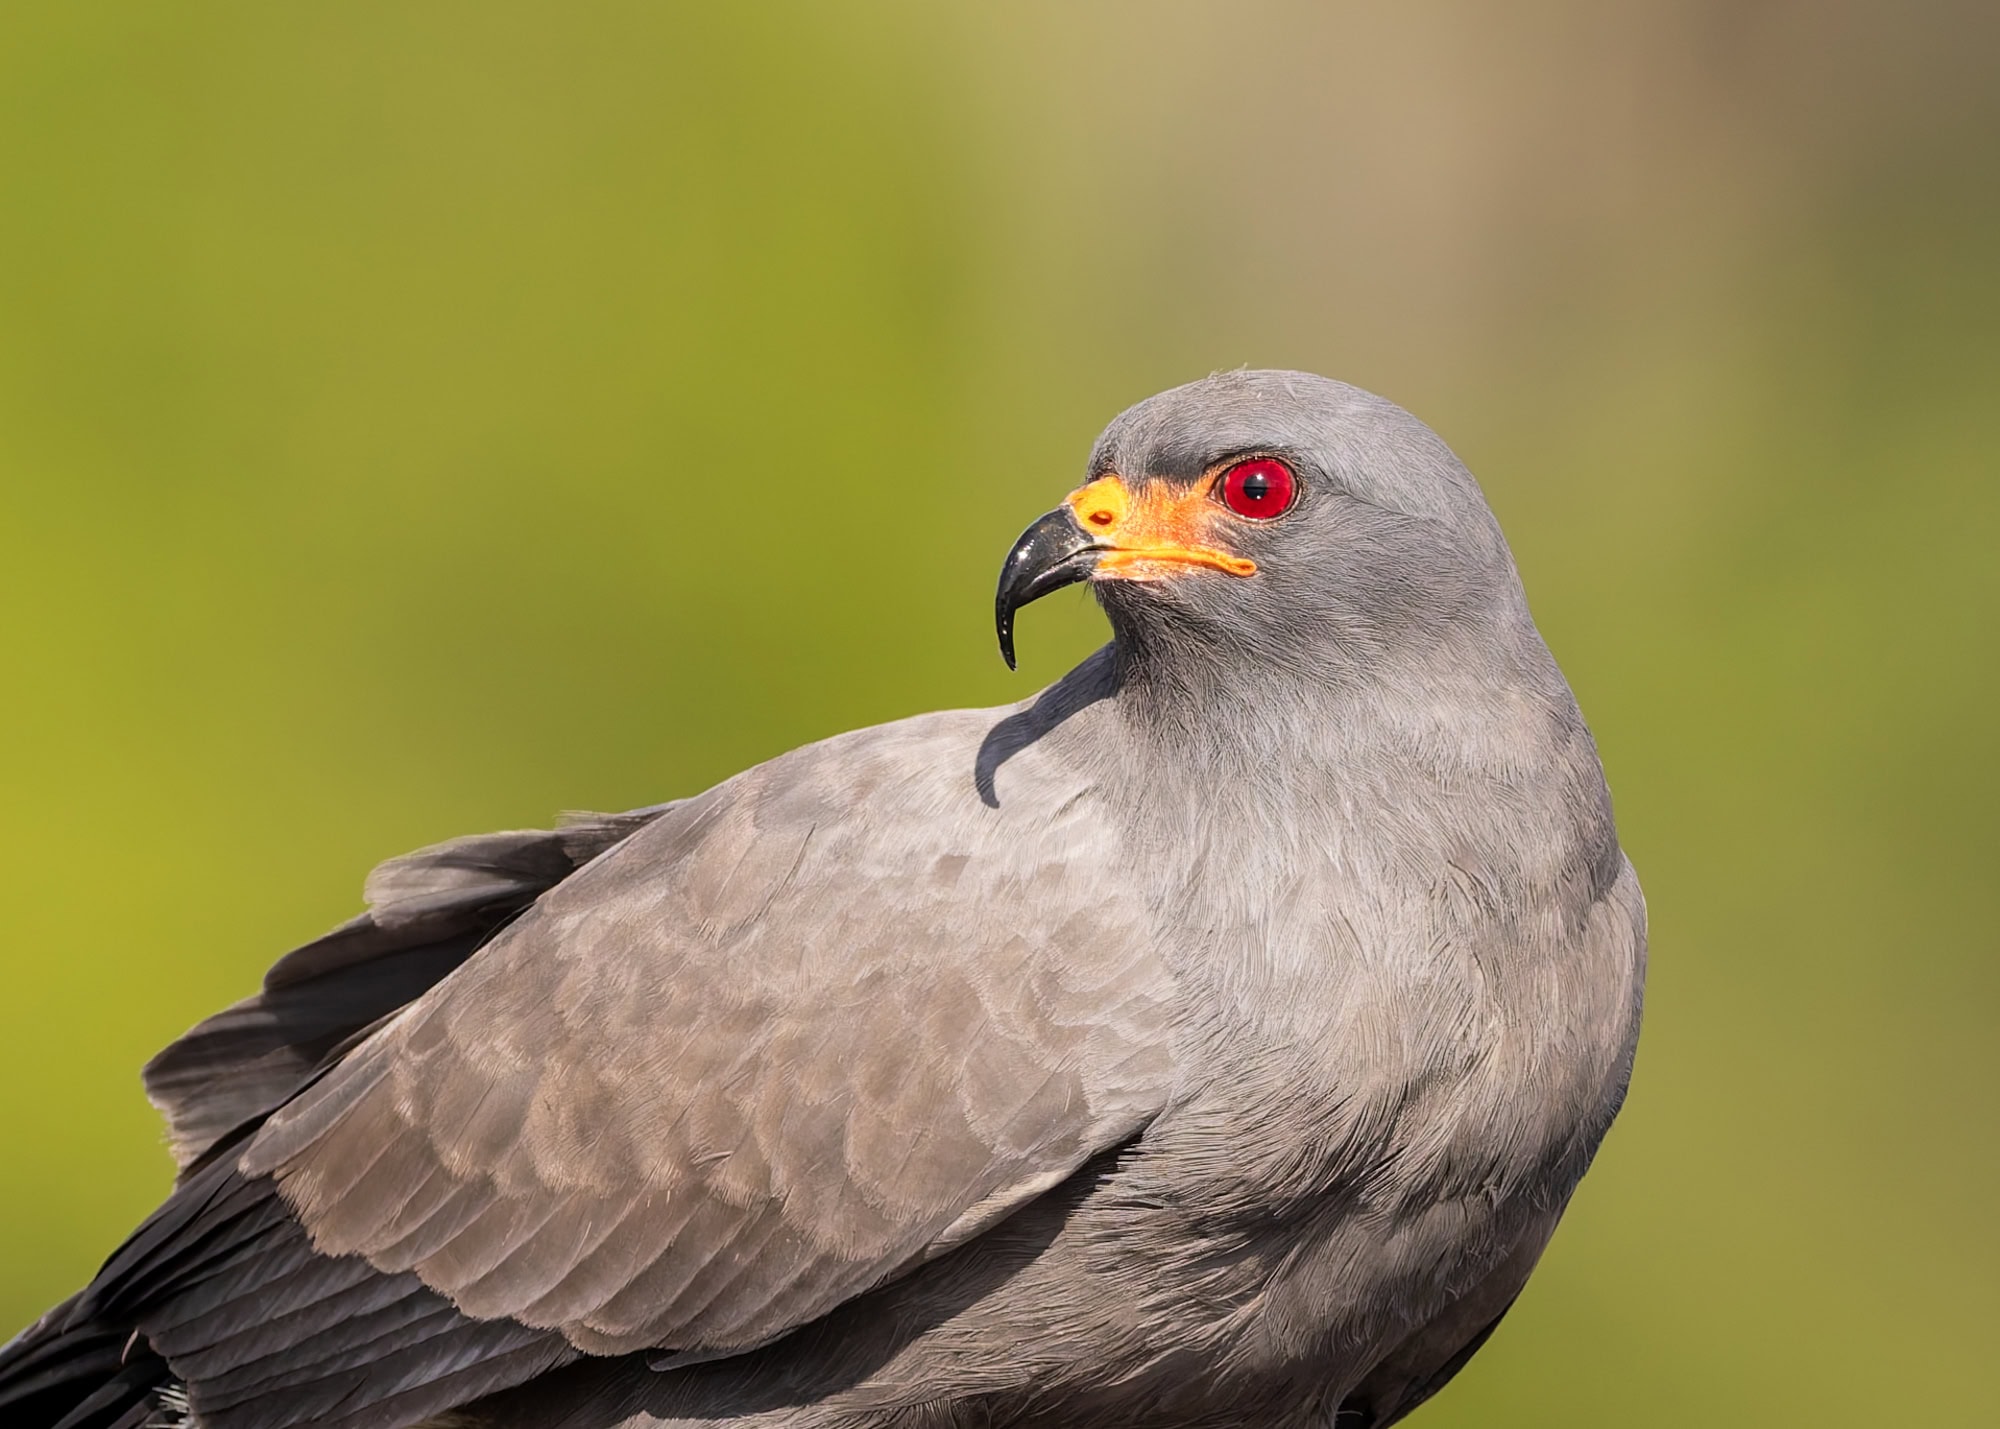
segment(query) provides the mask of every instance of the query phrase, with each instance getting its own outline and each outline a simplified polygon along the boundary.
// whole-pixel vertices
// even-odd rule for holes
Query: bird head
[[[1347,385],[1295,371],[1227,372],[1153,396],[1117,417],[1097,440],[1083,484],[1024,532],[1002,566],[995,615],[1003,657],[1014,666],[1013,627],[1019,607],[1067,585],[1088,581],[1110,618],[1122,654],[1186,662],[1222,660],[1235,669],[1274,661],[1286,668],[1365,663],[1371,655],[1449,635],[1460,638],[1523,606],[1507,547],[1475,481],[1436,434],[1394,404]]]

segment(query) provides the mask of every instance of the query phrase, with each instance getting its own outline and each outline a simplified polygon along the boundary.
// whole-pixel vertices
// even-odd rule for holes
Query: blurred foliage
[[[1596,727],[1654,915],[1653,997],[1635,1096],[1536,1281],[1494,1345],[1421,1420],[1444,1425],[1961,1424],[1977,1420],[1997,1324],[1994,881],[1999,641],[2000,79],[1991,6],[1672,3],[1336,7],[1296,3],[757,6],[442,4],[27,4],[0,11],[0,857],[4,857],[0,1327],[24,1321],[82,1281],[169,1180],[136,1066],[188,1023],[248,990],[274,955],[349,913],[371,862],[440,837],[682,795],[805,739],[927,708],[1014,699],[1103,638],[1086,599],[1050,601],[1026,618],[1022,679],[1000,668],[989,630],[991,576],[1012,535],[1074,480],[1094,431],[1126,402],[1234,364],[1307,366],[1386,392],[1436,425],[1488,484],[1547,632]]]

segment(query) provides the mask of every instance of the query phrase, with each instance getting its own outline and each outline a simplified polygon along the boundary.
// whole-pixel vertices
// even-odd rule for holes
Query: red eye
[[[1267,458],[1244,462],[1230,468],[1222,478],[1222,498],[1227,507],[1237,514],[1251,519],[1266,520],[1281,515],[1293,505],[1296,492],[1295,479],[1290,469],[1280,461]]]

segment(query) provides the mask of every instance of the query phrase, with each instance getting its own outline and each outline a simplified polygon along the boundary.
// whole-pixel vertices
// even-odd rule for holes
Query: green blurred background
[[[1081,594],[1028,615],[1018,678],[994,654],[989,591],[1010,538],[1073,482],[1096,429],[1160,387],[1238,364],[1309,367],[1386,393],[1433,423],[1479,473],[1513,540],[1537,613],[1598,734],[1654,917],[1651,1012],[1633,1099],[1538,1278],[1494,1344],[1422,1419],[1427,1426],[1960,1425],[1985,1420],[1997,1324],[1994,701],[2000,685],[2000,13],[1989,5],[1545,0],[1530,4],[617,4],[35,4],[0,8],[0,960],[0,1334],[73,1288],[166,1188],[170,1171],[136,1068],[189,1022],[249,990],[273,956],[353,911],[369,864],[429,840],[681,795],[806,739],[928,708],[1006,701],[1057,675],[1104,636]]]

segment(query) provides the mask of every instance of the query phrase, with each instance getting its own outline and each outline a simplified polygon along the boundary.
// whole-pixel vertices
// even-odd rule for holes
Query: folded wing
[[[555,1330],[587,1354],[658,1348],[702,1356],[751,1348],[962,1242],[1140,1131],[1168,1095],[1168,979],[1147,937],[1147,918],[1106,874],[1120,859],[1087,787],[985,805],[974,796],[969,762],[939,756],[938,717],[803,749],[672,809],[545,895],[474,958],[389,1021],[269,1121],[241,1157],[244,1174],[273,1176],[321,1254],[360,1256],[382,1273],[410,1273],[469,1316]]]

